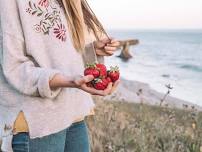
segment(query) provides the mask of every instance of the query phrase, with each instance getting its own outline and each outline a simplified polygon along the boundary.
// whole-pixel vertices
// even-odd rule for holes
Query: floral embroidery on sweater
[[[34,28],[35,32],[39,33],[43,33],[45,35],[49,35],[50,32],[54,34],[56,38],[64,42],[65,40],[66,42],[66,33],[67,31],[64,24],[63,24],[60,16],[61,14],[60,10],[57,9],[54,4],[58,4],[61,9],[62,5],[56,0],[55,1],[55,2],[52,0],[40,0],[36,3],[29,1],[28,6],[28,8],[26,8],[26,12],[33,16],[40,17],[40,22],[34,25]]]

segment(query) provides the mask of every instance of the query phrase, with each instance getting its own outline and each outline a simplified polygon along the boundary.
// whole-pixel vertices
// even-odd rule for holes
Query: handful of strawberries
[[[84,71],[84,75],[93,75],[95,79],[87,84],[89,87],[93,87],[98,90],[105,90],[110,82],[114,83],[114,82],[118,80],[120,76],[120,74],[118,66],[112,67],[111,65],[110,70],[107,70],[106,66],[104,64],[98,63],[94,63],[90,64],[86,64],[85,70]]]

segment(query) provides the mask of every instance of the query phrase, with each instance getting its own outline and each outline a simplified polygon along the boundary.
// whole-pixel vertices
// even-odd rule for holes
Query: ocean
[[[127,62],[125,62],[116,56],[120,54],[120,51],[117,51],[113,56],[106,58],[106,62],[107,66],[113,65],[117,65],[120,67],[120,71],[123,78],[130,80],[134,80],[144,82],[149,84],[151,88],[163,93],[167,92],[166,84],[170,84],[173,88],[171,91],[171,95],[173,96],[202,106],[202,30],[110,30],[109,33],[111,36],[117,39],[137,39],[141,42],[135,46],[131,46],[130,51],[133,56],[134,57]]]
[[[120,54],[120,51],[117,51],[112,57],[107,57],[105,61],[108,66],[113,66],[118,65],[120,69],[121,75],[124,79],[140,81],[147,83],[154,89],[160,92],[165,93],[167,92],[166,84],[170,84],[173,88],[171,91],[171,95],[178,98],[197,104],[202,106],[202,30],[112,30],[108,32],[111,36],[121,40],[122,39],[139,39],[140,43],[137,45],[130,48],[130,51],[133,56],[134,57],[127,62],[124,62],[116,56]]]

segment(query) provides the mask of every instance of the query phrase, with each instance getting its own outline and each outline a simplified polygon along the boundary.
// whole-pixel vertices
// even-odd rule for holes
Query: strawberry
[[[104,87],[105,85],[106,89],[109,83],[109,81],[105,78],[103,78],[102,80]]]
[[[114,82],[119,79],[120,73],[119,74],[119,69],[116,65],[116,67],[110,67],[110,69],[108,72],[106,66],[104,64],[98,63],[94,63],[92,64],[87,64],[85,69],[84,72],[85,77],[87,75],[92,75],[94,76],[94,80],[90,81],[92,82],[87,83],[88,88],[89,87],[93,87],[98,90],[102,90],[106,89],[108,85],[110,82]]]
[[[108,83],[112,82],[111,78],[109,77],[108,77],[105,79],[109,82]]]
[[[95,80],[94,78],[94,82],[93,85],[94,83],[94,88],[98,90],[105,90],[106,89],[108,85],[108,81],[104,78],[99,79],[101,78],[96,78]]]
[[[100,77],[105,78],[107,75],[107,69],[105,65],[100,63],[97,63],[96,66],[100,73]]]
[[[86,64],[86,69],[85,67],[84,73],[85,77],[87,75],[93,75],[95,79],[96,78],[100,76],[100,73],[96,66],[96,64]]]
[[[117,81],[119,79],[120,75],[119,69],[118,66],[113,67],[111,66],[109,71],[108,72],[108,77],[110,77],[112,81],[113,82]]]

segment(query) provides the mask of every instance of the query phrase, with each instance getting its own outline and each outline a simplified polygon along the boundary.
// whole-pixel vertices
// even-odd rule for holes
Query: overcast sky
[[[129,28],[133,29],[140,28],[144,29],[159,28],[173,29],[174,28],[180,29],[189,28],[198,28],[202,29],[202,0],[88,0],[92,8],[107,29],[117,28],[120,29]]]

